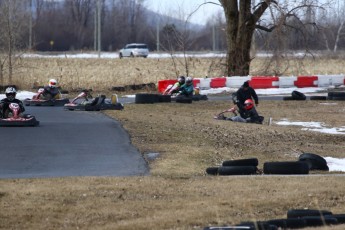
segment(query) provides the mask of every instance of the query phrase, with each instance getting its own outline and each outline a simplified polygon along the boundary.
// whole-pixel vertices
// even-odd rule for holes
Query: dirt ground
[[[226,121],[214,120],[212,115],[227,108],[232,103],[225,101],[200,101],[189,104],[167,103],[145,104],[126,104],[124,111],[106,111],[105,113],[121,122],[130,135],[132,142],[147,160],[151,170],[151,176],[114,178],[108,177],[88,178],[18,179],[0,180],[0,229],[201,229],[206,226],[217,226],[238,224],[243,221],[266,220],[286,217],[288,209],[325,209],[337,214],[345,213],[345,177],[335,172],[312,171],[307,176],[270,176],[264,175],[242,176],[206,176],[205,169],[211,166],[218,166],[225,160],[255,157],[259,160],[259,169],[266,161],[296,161],[301,153],[306,152],[340,158],[344,158],[345,140],[343,135],[334,135],[302,130],[300,126],[281,126],[274,123],[285,118],[291,121],[317,121],[331,127],[343,127],[345,101],[261,101],[257,109],[266,119],[272,117],[272,125],[243,124]],[[344,225],[315,228],[318,229],[344,229]],[[148,153],[159,153],[158,158],[152,159]]]
[[[230,101],[201,101],[190,104],[168,103],[144,104],[126,104],[124,111],[104,111],[108,115],[119,121],[130,135],[133,145],[137,147],[149,164],[151,175],[143,177],[80,177],[33,179],[0,179],[0,229],[158,229],[202,229],[206,226],[218,226],[238,224],[242,221],[266,220],[286,217],[288,209],[325,209],[337,214],[345,214],[345,175],[338,172],[311,171],[309,175],[301,176],[269,176],[260,174],[249,176],[212,176],[205,173],[207,167],[219,166],[224,160],[250,158],[254,157],[259,159],[259,170],[267,161],[296,161],[301,153],[313,153],[325,157],[345,158],[345,136],[308,131],[299,126],[282,126],[275,123],[282,120],[310,122],[321,122],[328,127],[344,127],[345,101],[261,101],[256,110],[265,117],[265,125],[236,123],[212,119],[215,114],[233,105]],[[79,87],[81,83],[88,82],[82,87],[91,88],[100,82],[109,86],[115,84],[132,83],[141,77],[137,70],[127,69],[124,75],[120,67],[124,69],[128,60],[109,61],[105,60],[71,60],[65,60],[22,60],[32,66],[38,61],[37,68],[29,68],[17,77],[29,88],[35,80],[41,84],[59,70],[59,82],[68,79],[67,84],[74,84]],[[145,69],[145,83],[167,78],[174,72],[164,67],[171,64],[162,60],[136,59],[133,68],[139,66]],[[303,70],[303,74],[314,74],[325,73],[331,69],[339,75],[343,60],[328,59],[316,64],[296,66],[295,70]],[[336,230],[345,229],[344,225],[314,228],[322,230],[329,229]],[[150,68],[142,62],[154,63],[156,68]],[[204,60],[195,60],[195,70],[200,63]],[[271,126],[266,124],[271,116],[272,120]],[[98,66],[89,71],[85,66],[93,67]]]

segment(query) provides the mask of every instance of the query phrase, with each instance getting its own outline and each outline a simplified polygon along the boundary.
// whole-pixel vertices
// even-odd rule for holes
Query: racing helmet
[[[249,110],[253,108],[254,107],[254,103],[253,100],[249,99],[247,99],[244,103],[244,108],[247,110]]]
[[[182,86],[185,82],[185,77],[184,76],[180,76],[178,79],[178,81]]]
[[[54,88],[58,87],[57,86],[57,80],[53,79],[50,79],[49,82],[49,87]]]
[[[186,84],[189,85],[193,83],[193,81],[192,77],[187,77],[186,80]]]
[[[5,91],[6,97],[9,101],[13,101],[15,99],[16,95],[16,89],[13,87],[7,87]]]

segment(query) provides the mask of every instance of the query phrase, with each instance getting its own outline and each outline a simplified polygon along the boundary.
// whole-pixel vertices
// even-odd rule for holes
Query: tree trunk
[[[227,25],[226,29],[227,39],[227,76],[245,76],[249,75],[250,69],[250,65],[251,61],[250,52],[252,42],[252,38],[255,30],[257,21],[260,18],[271,2],[271,0],[262,1],[257,8],[252,14],[251,9],[251,0],[219,0],[224,10]]]

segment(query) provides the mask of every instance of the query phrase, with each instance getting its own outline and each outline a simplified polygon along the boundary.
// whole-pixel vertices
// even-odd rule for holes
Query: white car
[[[128,44],[123,48],[119,51],[119,56],[120,58],[125,57],[142,57],[146,58],[148,56],[149,52],[147,45],[142,43],[130,43],[132,44]]]

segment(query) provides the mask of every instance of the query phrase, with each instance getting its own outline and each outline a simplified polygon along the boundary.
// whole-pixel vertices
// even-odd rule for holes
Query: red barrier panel
[[[226,78],[224,77],[222,78],[212,78],[210,83],[210,87],[213,88],[218,88],[225,87],[226,85]]]
[[[259,89],[274,88],[279,88],[279,77],[273,76],[253,76],[249,82],[250,86],[255,89]]]
[[[297,81],[294,81],[294,85],[299,88],[310,87],[317,87],[317,83],[314,82],[318,80],[318,77],[316,76],[298,76],[297,79]]]
[[[163,93],[166,88],[170,85],[172,85],[176,83],[178,81],[176,80],[161,80],[159,81],[158,82],[158,91],[162,93]]]
[[[200,79],[193,79],[193,86],[195,87],[199,87],[200,83]]]

